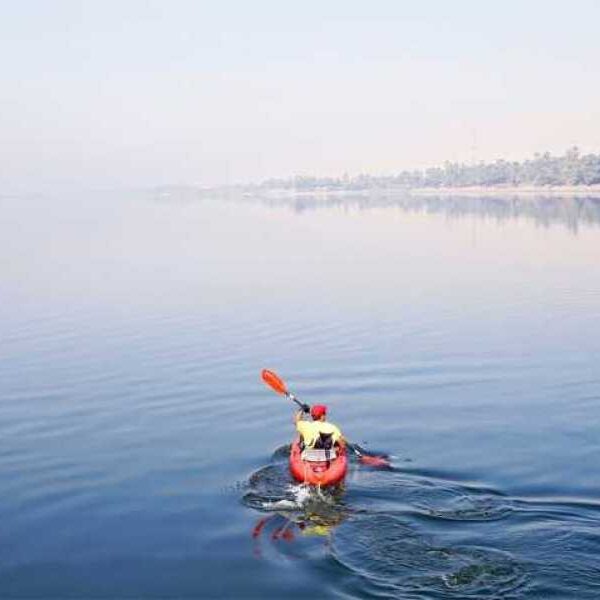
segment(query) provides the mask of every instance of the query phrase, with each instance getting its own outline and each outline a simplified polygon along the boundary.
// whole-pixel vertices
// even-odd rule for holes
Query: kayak
[[[298,482],[326,486],[339,484],[345,477],[348,465],[346,447],[337,447],[331,450],[307,450],[303,453],[300,447],[299,438],[292,441],[289,463],[291,474]]]

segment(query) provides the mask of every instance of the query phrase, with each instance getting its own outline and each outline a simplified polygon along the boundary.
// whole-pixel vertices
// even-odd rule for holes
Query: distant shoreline
[[[394,195],[497,196],[501,195],[558,197],[565,196],[600,197],[600,155],[592,154],[582,155],[575,145],[560,156],[553,156],[549,153],[537,154],[531,159],[519,162],[500,159],[487,163],[468,164],[445,161],[442,166],[418,170],[405,170],[389,175],[375,175],[364,173],[353,176],[334,177],[307,175],[301,175],[285,178],[272,178],[254,186],[240,186],[248,193],[261,193],[305,196],[309,194],[316,196],[328,195],[345,196],[350,195]]]
[[[571,196],[600,197],[600,184],[587,186],[583,185],[565,186],[488,186],[442,187],[436,188],[432,187],[412,188],[406,190],[410,195],[439,195],[458,196],[462,195],[469,196],[503,196],[507,195],[520,196]]]
[[[511,186],[503,185],[449,187],[451,186],[427,187],[415,187],[395,185],[375,185],[367,187],[347,187],[343,189],[325,186],[305,187],[266,187],[262,185],[237,185],[213,187],[178,186],[163,186],[153,189],[153,194],[162,201],[176,199],[180,200],[207,197],[243,200],[291,201],[296,200],[309,200],[319,202],[335,201],[340,202],[357,200],[366,201],[380,199],[440,198],[444,197],[457,199],[464,198],[517,198],[522,200],[550,198],[558,200],[579,198],[583,199],[600,200],[600,184],[592,185],[572,185],[568,186],[532,185]]]

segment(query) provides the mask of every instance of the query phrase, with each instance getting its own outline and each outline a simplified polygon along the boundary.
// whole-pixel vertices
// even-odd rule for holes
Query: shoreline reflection
[[[600,226],[600,196],[542,194],[516,195],[507,191],[506,196],[497,195],[455,194],[416,194],[380,191],[366,192],[348,192],[343,194],[321,193],[272,193],[268,194],[252,193],[242,193],[238,191],[206,190],[180,187],[154,190],[152,195],[154,201],[162,203],[189,204],[203,200],[218,200],[248,205],[257,204],[272,208],[286,208],[298,214],[313,211],[336,208],[348,211],[368,211],[377,209],[394,208],[410,213],[441,215],[455,219],[475,216],[500,222],[513,221],[524,218],[542,227],[563,226],[576,235],[581,226]]]
[[[576,235],[581,226],[600,226],[600,197],[551,197],[547,196],[525,197],[509,196],[505,197],[475,196],[445,196],[441,195],[396,197],[392,196],[378,196],[374,197],[356,196],[337,197],[312,195],[287,198],[258,198],[252,199],[272,208],[285,207],[297,213],[332,208],[363,211],[385,208],[394,208],[411,213],[436,214],[456,219],[475,216],[485,219],[492,219],[498,222],[513,221],[524,218],[542,227],[563,226]]]

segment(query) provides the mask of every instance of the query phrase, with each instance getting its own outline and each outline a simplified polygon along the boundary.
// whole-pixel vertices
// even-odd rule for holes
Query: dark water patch
[[[290,451],[291,445],[287,444],[279,447],[274,451],[271,458],[273,462],[287,462],[289,458]]]
[[[268,510],[271,505],[279,503],[283,506],[284,501],[287,501],[289,506],[293,508],[294,504],[294,497],[290,490],[292,481],[286,466],[278,464],[273,464],[264,467],[258,470],[250,476],[247,487],[248,488],[244,495],[242,500],[247,506],[260,510]]]
[[[332,557],[351,572],[361,576],[368,591],[374,587],[384,596],[395,597],[446,598],[520,598],[527,582],[526,568],[508,553],[486,548],[472,547],[443,547],[436,544],[434,540],[416,530],[412,525],[397,517],[388,515],[361,515],[352,516],[333,533],[332,548]]]

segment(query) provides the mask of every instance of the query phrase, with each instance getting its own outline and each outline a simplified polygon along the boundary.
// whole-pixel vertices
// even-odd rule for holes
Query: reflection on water
[[[295,211],[300,212],[317,209],[321,206],[345,206],[349,209],[366,210],[373,208],[397,207],[408,212],[419,212],[433,214],[439,214],[456,219],[466,216],[477,216],[498,221],[504,221],[523,218],[530,219],[540,226],[563,225],[576,234],[581,225],[600,225],[600,198],[563,198],[541,197],[525,198],[517,196],[510,198],[458,196],[425,196],[399,199],[386,199],[367,201],[357,198],[348,202],[337,200],[328,200],[324,202],[317,198],[299,198],[292,201],[291,205]]]
[[[355,198],[341,199],[337,198],[325,199],[314,197],[295,198],[284,203],[298,213],[329,206],[339,206],[354,210],[368,210],[374,208],[383,208],[396,207],[408,212],[439,214],[452,218],[459,218],[467,216],[476,216],[501,222],[515,219],[526,218],[541,226],[563,225],[575,234],[581,225],[600,225],[600,197],[590,197],[559,198],[551,197],[507,197],[437,196],[419,196],[402,198],[377,198],[373,199]],[[281,205],[281,200],[265,200],[268,205]]]
[[[563,225],[575,234],[581,225],[600,225],[600,197],[580,195],[574,196],[544,195],[540,193],[525,195],[496,195],[456,194],[448,195],[431,193],[425,195],[387,194],[382,190],[370,194],[349,192],[342,194],[313,194],[309,193],[258,195],[245,194],[242,198],[226,195],[220,199],[232,199],[236,202],[260,203],[270,207],[286,207],[298,213],[328,208],[341,208],[361,211],[385,208],[395,208],[414,213],[439,214],[456,219],[468,216],[476,216],[501,222],[523,218],[533,221],[538,226]],[[211,197],[211,193],[188,189],[176,189],[156,191],[152,196],[158,202],[191,203],[205,197]]]

